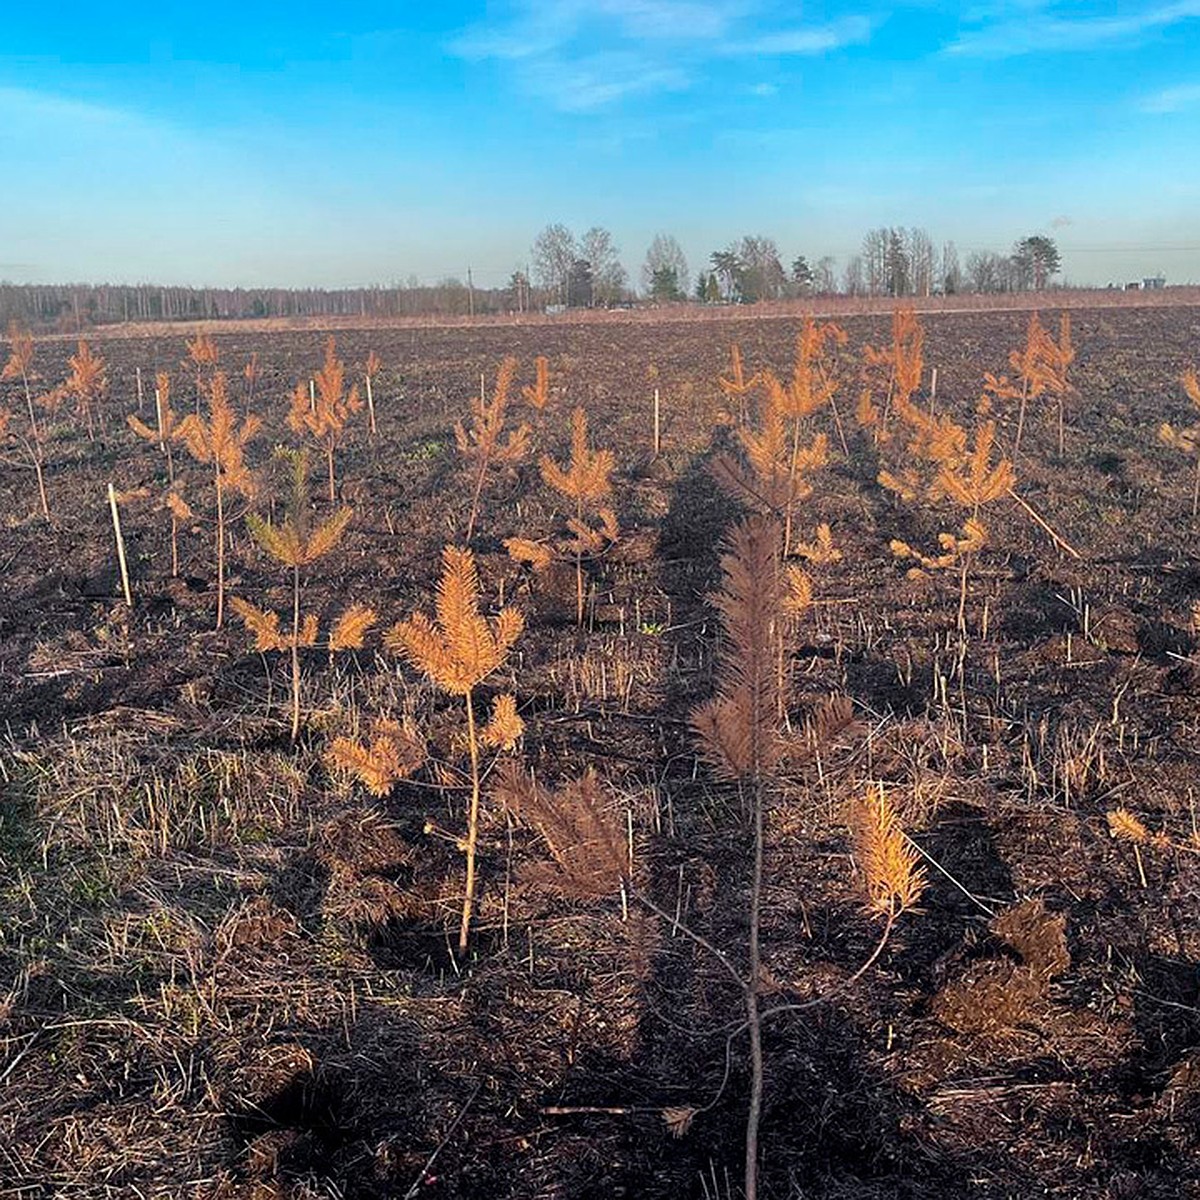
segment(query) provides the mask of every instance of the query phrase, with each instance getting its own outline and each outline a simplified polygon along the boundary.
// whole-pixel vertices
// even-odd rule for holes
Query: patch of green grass
[[[418,441],[404,451],[401,457],[406,461],[429,461],[438,457],[447,449],[447,443],[440,439],[432,438]]]
[[[33,865],[37,859],[38,843],[35,822],[34,788],[20,764],[10,759],[5,759],[0,765],[0,866],[9,871]]]

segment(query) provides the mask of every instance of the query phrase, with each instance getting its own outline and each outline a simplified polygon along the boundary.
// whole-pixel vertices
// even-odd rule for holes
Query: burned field
[[[1182,308],[1074,310],[1060,386],[1031,387],[1009,355],[1027,350],[1028,313],[958,313],[924,317],[923,369],[908,390],[912,326],[851,316],[797,364],[798,320],[345,330],[336,337],[343,403],[373,353],[374,434],[365,406],[321,424],[324,333],[215,331],[216,360],[174,336],[94,340],[106,386],[54,396],[29,425],[20,374],[7,379],[0,547],[0,1196],[739,1196],[754,1080],[746,997],[762,1022],[758,1192],[769,1197],[1176,1197],[1200,1193],[1200,846],[1197,812],[1200,585],[1186,370],[1200,364],[1200,310]],[[783,548],[755,569],[780,592],[755,718],[771,749],[750,768],[695,714],[723,688],[741,643],[722,596],[765,536]],[[34,401],[71,373],[75,342],[36,341],[27,371]],[[168,373],[171,409],[189,435],[157,437],[154,373]],[[242,461],[212,464],[223,391]],[[107,487],[113,483],[134,605],[124,603]],[[224,610],[219,629],[214,476],[222,478]],[[295,501],[297,463],[272,449],[308,446],[309,477]],[[518,359],[503,412],[491,403],[507,355]],[[761,886],[754,906],[755,813],[762,816]],[[870,820],[895,858],[872,864]],[[41,455],[50,521],[43,518],[32,460]],[[1066,344],[1055,313],[1043,314],[1049,345]],[[755,907],[762,964],[749,961]]]

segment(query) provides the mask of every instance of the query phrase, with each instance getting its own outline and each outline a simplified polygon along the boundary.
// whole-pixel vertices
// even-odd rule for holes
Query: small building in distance
[[[1160,290],[1165,288],[1166,284],[1166,278],[1162,274],[1150,277],[1143,278],[1143,288],[1146,290]]]

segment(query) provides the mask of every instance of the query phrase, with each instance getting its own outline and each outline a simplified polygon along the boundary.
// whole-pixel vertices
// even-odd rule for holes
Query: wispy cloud
[[[118,109],[44,92],[9,86],[0,86],[0,120],[11,131],[13,126],[20,128],[41,128],[50,124],[67,124],[77,127],[119,129],[143,128],[146,124],[139,116]]]
[[[680,68],[654,62],[635,54],[612,52],[590,55],[573,60],[544,56],[530,64],[522,79],[523,85],[539,96],[552,98],[559,109],[566,112],[586,113],[610,106],[625,99],[652,93],[682,91],[690,85],[690,76]]]
[[[867,18],[851,17],[822,25],[771,25],[763,15],[764,0],[513,0],[505,16],[464,29],[447,47],[452,54],[471,61],[493,60],[511,65],[518,86],[566,112],[587,112],[609,107],[632,97],[691,88],[709,64],[721,59],[808,56],[823,54],[868,40],[872,28]]]
[[[1145,97],[1141,100],[1139,107],[1141,111],[1150,114],[1169,114],[1200,106],[1200,83],[1189,83],[1166,88]]]
[[[948,53],[972,57],[1001,58],[1040,53],[1082,51],[1111,46],[1131,47],[1147,35],[1200,17],[1200,0],[1172,0],[1171,3],[1134,6],[1114,15],[1081,15],[1064,12],[1062,4],[1025,2],[1014,5],[992,5],[971,14],[976,28],[968,29],[946,48]]]
[[[867,17],[850,17],[827,25],[772,31],[740,43],[734,42],[724,53],[736,56],[811,56],[866,42],[872,33],[872,22]]]

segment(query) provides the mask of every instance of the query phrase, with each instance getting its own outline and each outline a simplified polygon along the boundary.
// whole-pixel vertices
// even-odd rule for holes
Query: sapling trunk
[[[757,1200],[758,1144],[764,1084],[764,1067],[761,1034],[761,1017],[758,1000],[761,976],[760,930],[764,848],[763,785],[761,773],[756,773],[753,784],[754,863],[751,884],[749,924],[749,975],[745,991],[745,999],[751,1056],[751,1089],[747,1119],[745,1150],[745,1200]]]
[[[470,690],[465,695],[468,728],[468,736],[471,766],[471,797],[468,818],[468,829],[466,845],[466,880],[458,946],[460,956],[464,956],[467,950],[470,924],[474,905],[475,867],[480,801],[480,777],[478,743],[472,697]]]
[[[844,455],[849,458],[850,454],[848,444],[836,400],[835,396],[831,394],[829,399],[830,403],[831,412],[834,418],[835,426]]]
[[[970,554],[965,554],[963,558],[960,582],[960,591],[958,611],[958,626],[961,634],[965,637],[967,631],[966,626],[965,608],[966,604]]]
[[[1018,425],[1013,448],[1013,458],[1014,462],[1019,452],[1027,406],[1029,385],[1028,378],[1023,379],[1018,418]]]
[[[472,537],[479,506],[482,489],[485,481],[490,454],[490,444],[484,448],[482,453],[471,506],[465,540],[469,544]]]
[[[217,612],[216,626],[219,630],[223,626],[224,604],[225,557],[224,518],[223,495],[220,466],[218,462],[215,478],[216,488],[217,518],[217,559],[218,579]]]
[[[783,556],[785,560],[790,554],[792,527],[793,503],[799,451],[800,427],[800,418],[796,416],[794,420],[789,479],[789,487],[785,510],[785,518],[783,548]]]
[[[292,712],[291,739],[294,743],[298,736],[300,719],[300,671],[299,650],[300,628],[300,597],[299,566],[293,564],[293,610],[291,644],[292,694]]]
[[[22,366],[22,378],[31,430],[31,454],[34,464],[39,493],[39,498],[43,515],[48,522],[51,521],[44,481],[43,456],[40,429],[37,422],[34,405],[26,371]]]
[[[577,601],[577,627],[582,627],[584,606],[584,597],[582,563],[582,550],[577,544],[575,554]],[[576,522],[582,522],[582,499],[577,497],[576,502]]]

